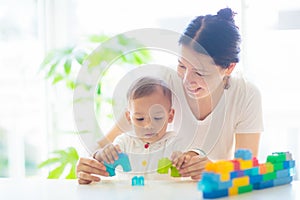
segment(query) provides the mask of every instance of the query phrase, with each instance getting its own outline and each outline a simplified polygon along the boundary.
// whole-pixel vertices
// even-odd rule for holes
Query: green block
[[[267,156],[267,162],[276,163],[282,162],[286,160],[286,154],[282,152],[275,152],[277,153],[272,153],[272,155]]]
[[[273,163],[274,169],[274,171],[276,171],[284,169],[283,163],[281,162],[279,163]]]
[[[276,179],[276,173],[275,172],[271,172],[271,173],[264,174],[263,177],[263,181],[267,181]]]
[[[246,186],[242,186],[238,187],[238,194],[246,193],[247,192],[251,192],[253,190],[253,186],[252,185],[248,185]]]
[[[174,177],[181,177],[180,173],[179,172],[176,167],[172,166],[171,167],[171,176]]]
[[[169,169],[172,165],[172,162],[167,158],[163,158],[158,161],[158,166],[157,173],[162,174],[168,174]]]

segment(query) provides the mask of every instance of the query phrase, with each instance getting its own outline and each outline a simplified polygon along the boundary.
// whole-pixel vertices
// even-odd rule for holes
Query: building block
[[[169,172],[169,168],[171,171],[171,176],[174,177],[181,177],[180,173],[179,172],[176,168],[177,167],[172,166],[172,163],[170,159],[166,158],[161,158],[158,162],[158,166],[157,173],[162,174],[168,174]]]
[[[218,198],[228,196],[228,190],[226,189],[222,190],[219,190],[211,192],[204,192],[203,194],[203,198]]]
[[[223,160],[207,164],[203,173],[202,174],[202,179],[198,183],[197,188],[202,191],[203,198],[216,198],[235,195],[276,186],[291,183],[295,174],[295,160],[292,160],[292,156],[290,152],[275,152],[268,156],[265,163],[259,163],[257,159],[253,157],[250,151],[243,149],[235,153],[235,159],[229,161]]]
[[[158,167],[157,172],[160,174],[168,174],[169,170],[169,169],[172,165],[171,159],[170,161],[168,158],[161,158],[158,162]]]
[[[248,160],[252,160],[252,152],[247,149],[239,149],[235,152],[234,156],[236,159],[241,158],[239,159]]]
[[[109,174],[109,176],[115,176],[115,168],[119,165],[121,165],[124,172],[128,172],[131,171],[131,166],[129,160],[128,155],[124,153],[119,153],[118,156],[118,160],[115,160],[115,162],[111,164],[104,162],[105,167],[106,165],[106,170]]]
[[[132,179],[132,186],[144,186],[144,177],[142,176],[136,177],[138,176],[134,176]]]
[[[171,168],[171,176],[174,177],[181,177],[180,173],[179,172],[176,167],[172,166],[171,166],[170,170]]]
[[[242,186],[238,187],[238,194],[246,193],[247,192],[251,192],[253,190],[253,186],[251,185],[245,185],[247,186]]]
[[[289,176],[287,177],[278,178],[273,181],[273,185],[276,186],[287,184],[291,182],[292,182],[293,178],[294,177]]]

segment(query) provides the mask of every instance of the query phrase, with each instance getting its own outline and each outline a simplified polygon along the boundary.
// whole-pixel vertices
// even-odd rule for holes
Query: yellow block
[[[240,169],[242,170],[249,169],[253,167],[253,163],[252,160],[239,160],[240,164]]]
[[[268,162],[266,163],[265,164],[266,168],[266,172],[269,173],[274,172],[274,165],[272,163]]]
[[[224,182],[225,181],[229,181],[230,179],[230,173],[224,173],[220,174],[220,181]]]
[[[230,196],[239,194],[238,193],[238,187],[232,187],[228,189],[229,195]]]
[[[236,187],[249,185],[249,176],[245,176],[241,177],[235,178],[232,180],[233,188],[234,186]]]

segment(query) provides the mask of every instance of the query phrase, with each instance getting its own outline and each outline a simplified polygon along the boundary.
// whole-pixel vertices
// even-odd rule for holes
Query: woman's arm
[[[105,135],[107,136],[102,138],[98,141],[97,142],[99,146],[99,148],[104,148],[104,146],[113,142],[115,138],[123,132],[119,127],[116,123],[113,128]]]
[[[260,133],[236,133],[236,141],[235,150],[242,148],[248,149],[252,151],[253,156],[257,157],[258,155],[259,147],[260,137]]]

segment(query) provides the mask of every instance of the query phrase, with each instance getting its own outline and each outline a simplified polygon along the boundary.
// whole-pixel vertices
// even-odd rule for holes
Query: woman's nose
[[[186,70],[183,78],[183,82],[186,83],[190,84],[190,83],[194,82],[194,73],[189,70]]]

